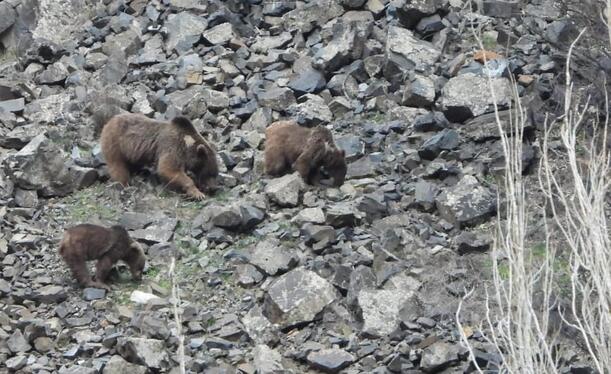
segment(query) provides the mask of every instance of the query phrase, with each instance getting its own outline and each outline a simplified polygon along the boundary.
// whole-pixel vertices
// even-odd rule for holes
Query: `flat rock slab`
[[[281,276],[272,284],[268,290],[263,307],[264,313],[270,321],[279,325],[283,328],[294,326],[302,323],[309,322],[317,318],[324,308],[336,299],[338,295],[335,289],[328,281],[311,271],[301,268],[297,268]]]
[[[295,253],[287,248],[283,247],[278,240],[270,239],[258,243],[248,256],[249,262],[269,275],[274,275],[285,272],[298,264],[298,258]]]
[[[129,362],[135,363],[140,365],[144,365],[148,368],[159,370],[168,366],[169,362],[169,356],[165,349],[165,344],[162,340],[128,337],[130,338],[120,338],[117,343],[117,350],[122,357]]]
[[[269,180],[269,181],[265,188],[266,195],[274,202],[281,206],[293,207],[298,205],[299,201],[300,193],[305,186],[303,181],[298,173],[292,173],[281,177]]]
[[[478,224],[484,221],[496,212],[497,200],[497,196],[493,191],[479,183],[475,177],[466,174],[454,187],[447,189],[437,196],[436,201],[436,205],[441,216],[448,221],[464,226],[470,226]]]
[[[333,348],[331,349],[326,349],[310,353],[307,357],[308,363],[314,368],[327,373],[336,373],[350,365],[355,361],[355,357],[351,354],[341,349]]]

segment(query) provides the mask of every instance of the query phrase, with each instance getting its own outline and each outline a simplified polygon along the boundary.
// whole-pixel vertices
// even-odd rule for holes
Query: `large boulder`
[[[474,176],[466,175],[454,186],[447,189],[437,196],[436,201],[437,208],[441,216],[445,219],[461,226],[470,226],[478,224],[484,221],[496,212],[497,202],[497,196],[493,191],[479,183]]]
[[[264,304],[264,313],[270,321],[277,324],[282,328],[286,328],[312,321],[319,317],[324,308],[335,300],[339,296],[334,287],[326,280],[313,272],[302,268],[297,268],[279,277],[268,289]]]

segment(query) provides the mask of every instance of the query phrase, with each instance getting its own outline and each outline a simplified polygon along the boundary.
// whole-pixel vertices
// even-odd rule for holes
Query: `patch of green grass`
[[[107,203],[103,199],[105,187],[102,184],[98,183],[87,188],[77,191],[63,200],[66,207],[66,213],[70,221],[75,222],[83,222],[89,220],[92,216],[96,216],[104,220],[113,220],[118,218],[119,210]]]
[[[171,290],[172,286],[171,281],[167,278],[161,278],[157,283],[159,286],[167,290]]]
[[[152,267],[149,267],[146,273],[145,273],[147,277],[153,279],[157,277],[161,272],[161,269],[155,266],[150,266]]]
[[[215,195],[210,196],[210,199],[219,202],[229,202],[231,198],[231,195],[229,191],[227,190],[221,190],[214,194]]]
[[[245,249],[253,245],[257,242],[257,238],[253,236],[244,236],[239,239],[232,244],[232,247],[239,250]]]
[[[497,45],[497,41],[496,40],[493,36],[485,34],[484,34],[481,39],[483,45],[486,50],[493,50],[495,49]]]
[[[366,119],[371,122],[377,123],[381,123],[386,121],[387,119],[386,114],[381,112],[371,112],[373,113],[369,113]]]
[[[10,62],[12,61],[16,61],[17,59],[16,53],[14,49],[8,49],[0,51],[0,63]]]

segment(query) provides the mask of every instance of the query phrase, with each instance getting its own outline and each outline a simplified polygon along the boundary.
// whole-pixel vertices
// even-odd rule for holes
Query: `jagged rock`
[[[436,184],[423,180],[419,180],[416,184],[415,189],[414,202],[425,210],[428,211],[432,210],[435,206],[435,198],[439,190]]]
[[[169,364],[169,357],[165,348],[164,341],[160,340],[142,338],[127,337],[123,338],[119,338],[117,342],[117,351],[126,361],[139,365],[143,365],[150,369],[158,370],[167,368]]]
[[[243,318],[242,321],[248,335],[253,341],[259,344],[265,344],[274,340],[276,335],[276,330],[274,326],[263,313],[262,309],[258,305],[249,310]]]
[[[160,217],[146,227],[146,228],[135,230],[130,234],[134,239],[149,243],[164,243],[169,242],[173,235],[177,224],[177,219],[161,216]]]
[[[343,149],[345,152],[346,161],[350,162],[354,161],[363,155],[365,151],[365,144],[359,136],[353,135],[345,135],[336,138],[335,142],[338,148]]]
[[[66,290],[62,286],[48,285],[37,289],[33,292],[32,299],[45,304],[56,304],[66,300],[67,296]]]
[[[426,372],[438,372],[442,369],[455,362],[459,359],[458,355],[460,351],[458,346],[443,342],[437,342],[432,345],[424,349],[422,353],[422,358],[420,364],[421,369]]]
[[[367,12],[371,18],[371,20],[362,20],[362,23],[339,22],[334,28],[334,36],[332,40],[323,47],[317,51],[313,58],[315,67],[320,68],[326,71],[333,71],[350,62],[351,59],[361,58],[362,45],[365,39],[371,31],[372,20],[371,14]],[[360,30],[354,25],[359,25],[359,27],[364,27],[364,30]]]
[[[340,203],[332,205],[327,209],[326,214],[326,223],[334,227],[354,226],[356,224],[357,220],[358,213],[353,203]]]
[[[69,94],[60,93],[55,95],[50,95],[44,98],[35,100],[26,105],[23,115],[32,122],[55,124],[58,120],[62,121],[66,114],[74,110],[70,107],[72,100]]]
[[[378,174],[379,170],[378,163],[374,161],[371,156],[365,156],[349,164],[348,165],[346,179],[350,179],[372,177]]]
[[[492,241],[490,237],[486,235],[479,235],[473,232],[463,231],[454,240],[456,246],[459,254],[465,254],[471,252],[484,252],[488,250]]]
[[[474,225],[482,222],[495,213],[497,202],[497,198],[495,193],[482,185],[472,176],[466,175],[453,187],[447,189],[437,196],[436,203],[437,208],[441,216],[448,221],[464,226]]]
[[[298,259],[295,253],[281,245],[277,240],[265,240],[258,243],[248,256],[249,262],[269,275],[275,275],[286,272],[298,264]]]
[[[333,114],[323,99],[319,96],[311,94],[305,94],[300,99],[301,103],[289,106],[287,111],[301,124],[312,126],[329,123],[333,118]]]
[[[317,318],[324,308],[336,299],[338,295],[333,286],[327,281],[313,272],[302,268],[297,268],[279,277],[269,288],[266,295],[263,307],[264,313],[271,322],[278,324],[282,328],[286,328],[311,321]]]
[[[14,129],[4,136],[0,141],[0,146],[7,148],[18,149],[18,150],[22,148],[26,145],[35,137],[41,133],[41,131],[44,131],[44,127],[42,127],[37,124],[27,124],[29,125],[20,126]]]
[[[301,33],[307,33],[316,27],[320,26],[332,19],[341,15],[344,11],[341,5],[336,0],[323,0],[305,4],[303,7],[295,9],[287,13],[282,17],[285,27],[288,31],[296,30]]]
[[[292,173],[281,177],[269,180],[269,181],[265,188],[266,195],[274,202],[281,206],[296,206],[299,202],[300,192],[305,186],[303,181],[298,173]]]
[[[332,226],[320,225],[314,225],[308,223],[302,228],[302,232],[306,245],[311,245],[315,247],[320,249],[324,248],[328,245],[334,243],[336,240],[336,234],[335,230]]]
[[[26,355],[19,355],[14,357],[13,357],[6,360],[5,364],[8,369],[12,371],[16,371],[22,369],[26,365],[28,360]],[[0,4],[0,11],[2,11],[1,6],[3,4]]]
[[[420,157],[426,160],[434,160],[442,150],[453,150],[460,144],[460,137],[457,131],[452,129],[445,129],[425,141],[418,150],[418,153]]]
[[[2,2],[4,3],[0,3],[0,34],[9,29],[14,23],[16,19],[16,13],[11,4],[7,2]]]
[[[107,37],[102,49],[105,54],[110,57],[109,62],[121,55],[122,59],[123,59],[136,53],[141,47],[142,44],[140,32],[133,29],[129,29],[119,34],[112,34]]]
[[[482,76],[478,76],[472,73],[465,73],[450,79],[443,88],[439,102],[446,117],[452,122],[463,122],[470,118],[479,116],[487,112],[493,104],[493,97],[490,93],[490,89],[487,77]],[[496,104],[500,106],[506,106],[512,101],[512,93],[511,86],[508,80],[504,78],[491,78],[491,85],[496,97]]]
[[[126,361],[119,355],[113,355],[110,359],[105,365],[102,374],[144,374],[148,371],[146,367],[130,363]]]
[[[247,287],[252,286],[258,283],[262,280],[264,276],[258,271],[256,267],[250,264],[241,264],[236,267],[236,278],[238,282],[241,286]]]
[[[484,15],[492,17],[509,18],[515,15],[519,12],[520,8],[520,3],[516,0],[484,0],[482,3],[482,12]]]
[[[389,334],[396,329],[400,321],[400,312],[404,303],[408,300],[412,293],[406,290],[361,290],[358,294],[358,304],[362,312],[363,323],[362,332],[370,336],[376,337],[385,336]]]
[[[296,102],[295,97],[292,91],[288,88],[273,87],[273,88],[259,92],[257,95],[257,100],[261,106],[268,107],[272,109],[280,112],[285,111],[288,107]]]
[[[14,353],[18,353],[27,352],[32,348],[25,338],[22,332],[17,329],[10,336],[6,341],[7,346],[10,351]]]
[[[433,104],[435,97],[435,89],[433,80],[428,77],[417,75],[407,84],[403,96],[402,103],[407,106],[414,107],[421,107],[428,108]]]
[[[547,40],[553,44],[558,45],[565,45],[570,44],[572,37],[576,32],[575,26],[568,20],[556,20],[548,25],[545,31],[544,35]]]
[[[189,50],[193,45],[200,40],[202,34],[205,30],[207,26],[207,21],[203,18],[192,14],[188,12],[182,12],[175,14],[170,14],[165,22],[165,26],[167,29],[168,37],[166,43],[166,48],[169,53],[176,49],[177,51],[182,52]]]
[[[441,51],[436,48],[430,43],[414,37],[412,31],[396,26],[388,26],[388,36],[386,48],[386,52],[388,59],[400,67],[403,71],[407,72],[414,69],[418,71],[430,71],[441,55]]]
[[[319,71],[310,67],[298,72],[293,76],[289,82],[288,87],[294,91],[299,94],[312,93],[318,92],[324,88],[326,83],[324,75]]]
[[[230,23],[226,22],[213,27],[203,32],[203,36],[205,40],[209,43],[213,45],[221,45],[225,44],[235,37],[232,25]]]
[[[397,14],[401,23],[402,24],[409,28],[414,28],[421,19],[426,16],[435,13],[445,2],[447,5],[447,1],[431,0],[399,0],[394,3],[397,9]]]
[[[266,36],[257,38],[256,42],[251,45],[251,50],[256,53],[267,53],[270,49],[274,49],[281,48],[285,45],[292,40],[291,34],[287,32],[284,32],[276,36]]]
[[[282,363],[282,358],[281,354],[277,351],[268,347],[269,346],[260,344],[256,346],[253,352],[254,360],[254,365],[257,373],[264,374],[272,374],[281,373],[285,371],[285,369]]]
[[[325,214],[321,208],[305,208],[298,213],[291,221],[300,224],[310,222],[310,223],[321,224],[325,222]]]
[[[327,373],[336,373],[352,364],[356,359],[353,355],[341,349],[334,348],[312,352],[307,355],[307,361],[312,367]]]
[[[64,64],[60,61],[55,63],[47,67],[47,68],[38,78],[38,84],[57,84],[62,83],[65,81],[69,74],[68,70]]]

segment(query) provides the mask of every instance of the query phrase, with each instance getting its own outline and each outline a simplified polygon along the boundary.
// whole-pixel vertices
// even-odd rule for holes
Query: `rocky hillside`
[[[550,0],[509,1],[497,0],[320,0],[298,1],[246,0],[0,0],[0,373],[179,373],[181,360],[192,373],[458,373],[474,371],[454,323],[457,305],[468,289],[478,289],[462,308],[478,363],[494,372],[501,359],[476,328],[485,316],[484,288],[491,276],[490,245],[498,206],[496,183],[505,165],[492,107],[497,104],[505,130],[509,132],[510,106],[515,100],[511,77],[528,112],[523,169],[528,174],[537,158],[537,139],[545,114],[560,108],[565,52],[585,18],[578,6]],[[110,115],[121,112],[138,112],[157,119],[186,115],[218,146],[222,191],[198,203],[166,188],[154,173],[141,172],[125,190],[109,182],[98,142],[99,128]],[[296,174],[271,180],[261,173],[265,127],[274,121],[291,117],[304,126],[322,125],[331,128],[349,163],[346,183],[339,189],[305,186]],[[148,262],[142,283],[131,282],[127,268],[117,267],[112,291],[78,288],[56,252],[64,227],[83,222],[107,224],[122,223],[146,249]],[[611,71],[611,60],[597,42],[601,31],[591,24],[574,73],[581,82],[602,84],[601,75]],[[562,360],[567,373],[590,373],[577,346]],[[488,73],[496,95],[488,93]],[[184,339],[185,357],[181,359],[179,345]],[[595,84],[587,88],[600,100]]]

